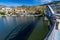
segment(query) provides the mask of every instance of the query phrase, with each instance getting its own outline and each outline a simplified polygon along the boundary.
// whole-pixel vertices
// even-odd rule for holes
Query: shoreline
[[[5,16],[42,16],[40,15],[0,15],[0,17]]]

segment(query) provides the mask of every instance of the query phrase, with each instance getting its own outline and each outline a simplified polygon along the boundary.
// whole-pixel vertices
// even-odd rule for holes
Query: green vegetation
[[[1,16],[2,15],[5,15],[6,12],[2,12],[0,11]]]
[[[45,5],[43,6],[26,6],[22,5],[24,6],[17,6],[18,9],[21,9],[19,8],[26,10],[28,12],[32,12],[43,13],[43,11],[44,11],[46,6]]]
[[[7,14],[11,14],[11,15],[22,15],[19,12],[16,12],[16,10],[14,9],[21,10],[22,9],[22,10],[25,10],[26,12],[28,12],[28,13],[31,12],[31,14],[35,15],[35,14],[43,14],[44,10],[45,10],[45,6],[25,6],[24,4],[23,6],[18,6],[14,8],[14,7],[12,7],[13,9],[12,9],[12,12],[10,12],[8,11],[8,13]],[[5,15],[5,13],[6,13],[5,10],[3,12],[0,11],[0,13],[1,15]],[[34,12],[32,13],[32,12]],[[12,13],[12,14],[11,14]]]
[[[56,10],[57,13],[60,13],[60,10]]]
[[[35,14],[43,14],[44,11],[40,10],[37,10]]]

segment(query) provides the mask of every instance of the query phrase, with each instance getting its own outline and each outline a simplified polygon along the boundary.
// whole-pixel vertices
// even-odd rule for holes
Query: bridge
[[[55,3],[57,4],[50,4],[46,6],[46,11],[44,13],[45,17],[47,18],[49,22],[49,27],[48,25],[49,31],[44,39],[45,40],[60,40],[60,3]]]

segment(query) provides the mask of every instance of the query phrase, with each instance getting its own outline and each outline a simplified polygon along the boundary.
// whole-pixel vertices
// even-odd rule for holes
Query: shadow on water
[[[27,39],[32,31],[35,25],[32,23],[32,26],[31,24],[26,28],[22,31],[21,31],[16,35],[17,36],[9,40],[27,40]]]
[[[9,39],[9,34],[5,40],[27,40],[30,35],[32,31],[35,27],[36,24],[40,17],[34,17],[36,18],[35,22],[33,22],[27,26],[24,30],[18,32],[16,36],[12,38]],[[20,27],[19,25],[18,27]],[[14,28],[14,30],[15,30],[15,29]],[[11,34],[11,33],[10,32],[10,34]]]

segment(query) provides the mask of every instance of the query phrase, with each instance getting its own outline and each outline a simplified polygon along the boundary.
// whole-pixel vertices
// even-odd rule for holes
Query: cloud
[[[52,2],[52,0],[40,0],[43,2]]]
[[[60,0],[34,0],[35,4],[40,5],[45,4],[56,1],[60,1]]]
[[[8,5],[15,5],[13,6],[22,5],[39,5],[44,4],[55,1],[60,1],[60,0],[0,0],[0,4],[6,5],[10,4]]]
[[[22,4],[10,2],[8,3],[0,3],[0,5],[12,6],[22,6]]]
[[[52,2],[52,0],[35,0],[35,2],[40,3],[38,2],[43,3],[47,2],[45,3],[49,2]]]

